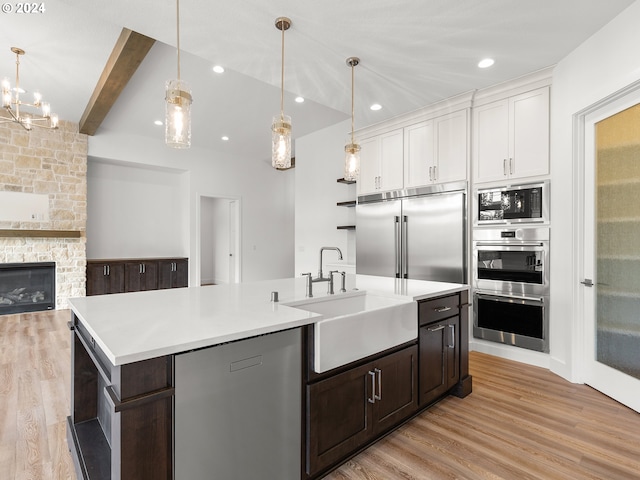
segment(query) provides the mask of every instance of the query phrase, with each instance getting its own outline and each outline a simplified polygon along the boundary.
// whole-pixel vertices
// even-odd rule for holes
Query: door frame
[[[572,363],[579,382],[589,384],[588,362],[593,356],[594,340],[589,335],[589,329],[594,326],[592,321],[587,321],[587,313],[585,305],[587,295],[592,295],[581,282],[592,273],[587,270],[584,260],[587,249],[593,247],[593,238],[587,239],[583,233],[586,226],[585,217],[586,210],[584,201],[588,185],[594,182],[593,171],[587,172],[586,161],[591,152],[587,152],[587,142],[594,138],[593,130],[587,131],[596,122],[615,114],[615,110],[620,111],[640,101],[640,80],[639,80],[585,108],[573,115],[574,185],[574,204],[576,208],[573,225],[573,243],[575,250],[575,259],[573,271],[573,301],[575,314],[573,318],[573,330],[575,334],[572,341]],[[640,406],[637,398],[633,398],[625,388],[619,388],[615,391],[604,393],[639,412]]]
[[[195,262],[197,286],[201,286],[202,278],[201,264],[202,256],[202,227],[201,223],[202,205],[204,199],[221,200],[227,201],[234,207],[229,208],[230,217],[229,222],[233,222],[235,226],[235,234],[233,238],[233,247],[234,257],[231,263],[235,268],[235,276],[234,283],[241,283],[242,279],[242,218],[242,201],[241,197],[204,194],[197,194],[196,211],[197,226],[196,251],[197,261]],[[226,225],[228,235],[231,225]]]

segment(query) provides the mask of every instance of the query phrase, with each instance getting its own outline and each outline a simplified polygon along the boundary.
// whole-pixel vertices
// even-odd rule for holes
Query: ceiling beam
[[[79,131],[90,136],[94,135],[120,94],[139,66],[155,42],[153,39],[128,29],[123,28],[98,82],[79,123]]]

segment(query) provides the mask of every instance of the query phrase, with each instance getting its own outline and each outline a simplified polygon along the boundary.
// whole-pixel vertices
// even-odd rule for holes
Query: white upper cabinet
[[[473,108],[473,148],[474,182],[478,183],[520,178],[548,175],[549,171],[549,86]]]
[[[445,183],[466,180],[467,176],[468,142],[468,110],[464,110],[450,114],[435,119],[435,151],[433,175],[433,183]]]
[[[431,120],[404,128],[404,143],[405,147],[404,152],[404,185],[409,188],[428,184],[432,182],[433,176],[433,170],[435,162],[434,131],[434,122]]]
[[[361,141],[361,166],[358,187],[358,195],[407,188],[412,188],[433,184],[465,180],[467,176],[468,140],[468,111],[467,109],[445,115],[386,133]]]
[[[465,180],[467,176],[468,139],[467,116],[467,110],[463,110],[404,128],[405,158],[404,164],[405,170],[404,184],[406,188],[418,187],[436,183],[444,183]]]
[[[384,134],[360,141],[361,150],[360,155],[360,175],[358,181],[358,195],[362,195],[403,188],[403,130],[399,129]]]

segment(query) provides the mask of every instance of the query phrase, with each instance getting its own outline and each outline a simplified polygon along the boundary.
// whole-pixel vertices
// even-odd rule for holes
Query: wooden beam
[[[79,123],[79,132],[89,135],[94,135],[122,91],[137,69],[155,42],[153,39],[128,29],[124,28],[121,33],[107,62],[100,78]]]

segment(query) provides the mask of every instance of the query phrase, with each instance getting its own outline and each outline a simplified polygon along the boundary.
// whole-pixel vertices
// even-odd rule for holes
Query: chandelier
[[[344,180],[349,181],[356,181],[359,175],[360,165],[360,152],[361,148],[359,144],[355,143],[354,138],[354,69],[360,62],[359,58],[355,57],[349,57],[346,61],[347,66],[351,67],[351,140],[345,147],[345,161]]]
[[[179,0],[176,0],[177,62],[177,79],[166,81],[165,112],[165,142],[168,146],[181,149],[191,147],[191,108],[192,98],[191,91],[187,83],[181,80],[180,75],[180,41]]]
[[[28,103],[21,100],[19,97],[27,92],[20,87],[19,67],[20,65],[20,56],[24,55],[25,51],[16,47],[11,47],[11,51],[16,54],[16,73],[15,86],[13,89],[8,79],[4,78],[1,83],[2,99],[2,106],[9,114],[11,118],[6,118],[0,119],[0,123],[17,123],[30,132],[34,126],[42,128],[53,129],[58,129],[58,116],[55,114],[51,114],[50,103],[42,101],[42,95],[38,92],[34,92],[33,99],[33,103]]]
[[[284,32],[290,28],[291,24],[291,19],[284,17],[280,17],[275,20],[275,25],[277,29],[282,31],[281,54],[282,54],[281,69],[281,90],[280,115],[273,118],[272,127],[272,167],[278,169],[287,169],[291,167],[291,118],[284,113]]]

